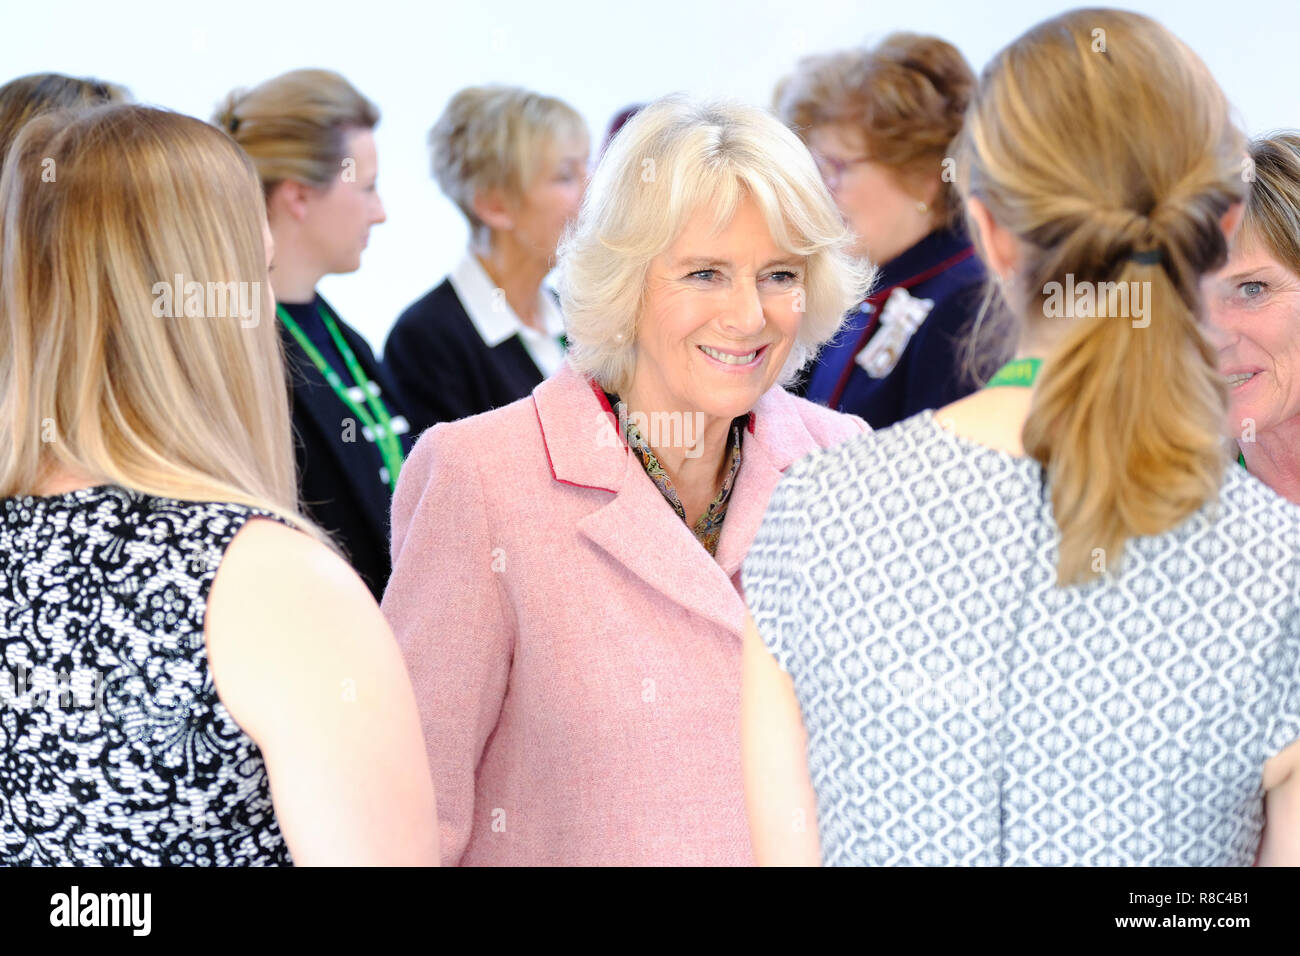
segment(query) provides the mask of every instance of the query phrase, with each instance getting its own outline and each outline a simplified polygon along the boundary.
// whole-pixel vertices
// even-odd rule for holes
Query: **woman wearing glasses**
[[[811,400],[864,417],[873,427],[885,427],[925,409],[939,407],[970,393],[979,384],[962,362],[958,342],[978,309],[985,273],[957,219],[948,146],[958,131],[975,79],[958,49],[935,37],[900,33],[889,36],[873,49],[854,49],[807,58],[779,86],[774,100],[777,113],[810,147],[841,212],[857,236],[855,254],[882,267],[872,293],[851,312],[842,331],[807,370],[799,390]]]

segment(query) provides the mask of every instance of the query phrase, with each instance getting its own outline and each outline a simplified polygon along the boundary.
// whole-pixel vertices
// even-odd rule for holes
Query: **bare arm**
[[[816,813],[816,798],[808,775],[805,732],[800,710],[790,677],[781,669],[764,644],[750,615],[746,615],[742,654],[741,741],[744,782],[752,845],[757,864],[765,866],[818,866],[821,862]]]
[[[251,519],[233,540],[215,578],[208,604],[206,626],[209,663],[220,699],[233,718],[259,746],[266,764],[277,819],[296,865],[435,865],[439,859],[435,800],[413,692],[396,643],[369,591],[345,561],[305,534],[268,520]]]
[[[1300,739],[1274,757],[1265,765],[1264,778],[1266,819],[1258,862],[1259,866],[1300,866]]]

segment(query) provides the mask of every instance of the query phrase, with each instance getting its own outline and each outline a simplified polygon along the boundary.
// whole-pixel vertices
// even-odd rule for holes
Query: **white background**
[[[896,0],[888,3],[846,0],[663,0],[646,3],[588,0],[470,0],[458,3],[405,3],[392,0],[317,0],[313,3],[241,0],[189,7],[182,2],[4,2],[0,7],[0,81],[39,70],[86,75],[125,84],[138,100],[207,118],[231,88],[247,87],[289,69],[312,66],[336,69],[379,106],[379,189],[389,220],[374,229],[359,272],[325,278],[319,289],[379,352],[391,324],[404,307],[439,281],[459,256],[467,235],[462,217],[431,180],[425,143],[428,130],[455,89],[492,81],[526,86],[568,100],[587,118],[596,154],[611,116],[623,106],[677,90],[735,96],[766,106],[774,83],[801,55],[873,40],[900,29],[939,35],[958,46],[978,71],[992,54],[1033,24],[1071,5],[1027,0]],[[1204,0],[1159,0],[1129,5],[1162,21],[1203,57],[1238,110],[1242,126],[1252,134],[1300,124],[1300,5],[1293,0],[1227,3]]]

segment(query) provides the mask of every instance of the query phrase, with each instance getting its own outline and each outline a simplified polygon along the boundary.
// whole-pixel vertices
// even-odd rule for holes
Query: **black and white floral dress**
[[[207,596],[226,547],[250,517],[274,515],[238,504],[177,501],[106,484],[53,496],[0,499],[0,865],[286,865],[292,863],[273,811],[266,771],[258,746],[237,725],[218,698],[208,668],[203,626]]]

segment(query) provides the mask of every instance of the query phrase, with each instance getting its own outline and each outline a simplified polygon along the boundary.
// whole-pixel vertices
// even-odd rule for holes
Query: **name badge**
[[[892,372],[911,338],[934,307],[934,300],[913,297],[902,287],[895,288],[882,308],[879,327],[867,344],[855,357],[855,361],[870,377],[878,379],[885,377]]]

